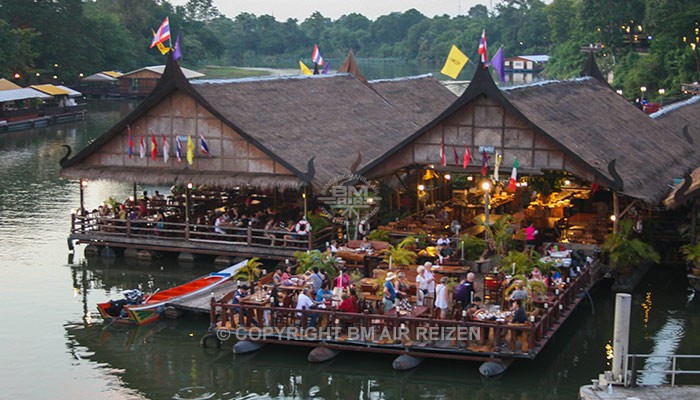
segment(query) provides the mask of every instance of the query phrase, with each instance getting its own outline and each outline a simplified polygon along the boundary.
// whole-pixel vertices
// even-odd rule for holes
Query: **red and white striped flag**
[[[482,32],[482,36],[481,41],[478,48],[478,52],[481,56],[481,61],[484,65],[488,63],[487,46],[487,44],[485,34],[485,30],[483,31]]]
[[[177,161],[180,162],[182,161],[182,147],[181,143],[180,138],[179,136],[176,136],[176,153]]]
[[[312,59],[314,63],[320,66],[322,66],[324,65],[324,61],[321,55],[317,45],[316,46],[315,44],[314,49],[312,56]]]
[[[169,20],[167,16],[156,32],[151,43],[150,48],[152,48],[160,43],[162,43],[170,39]]]
[[[169,150],[170,148],[169,143],[164,134],[162,134],[162,138],[163,142],[162,147],[163,145],[163,155],[164,163],[166,163],[167,165],[169,158]]]
[[[452,144],[454,157],[455,159],[455,164],[458,168],[460,164],[455,144],[453,142]]]

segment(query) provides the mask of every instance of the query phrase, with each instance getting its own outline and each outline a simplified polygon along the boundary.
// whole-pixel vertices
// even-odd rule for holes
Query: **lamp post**
[[[641,97],[642,103],[645,99],[645,94],[647,90],[646,86],[641,86],[640,91],[641,89],[642,95],[642,99]]]
[[[189,235],[190,227],[189,229],[190,221],[190,197],[191,189],[193,188],[193,184],[191,182],[186,185],[186,207],[185,220],[186,228],[185,226],[186,231],[185,234],[186,240],[189,240]]]
[[[663,98],[665,93],[665,89],[664,88],[660,88],[658,91],[658,92],[660,96],[660,107],[663,107]]]
[[[482,184],[482,188],[484,191],[484,207],[485,223],[490,226],[489,206],[490,190],[490,186],[491,186],[489,181],[484,181]]]
[[[87,186],[89,182],[85,179],[81,179],[80,184],[80,215],[85,216],[84,199],[84,190]]]

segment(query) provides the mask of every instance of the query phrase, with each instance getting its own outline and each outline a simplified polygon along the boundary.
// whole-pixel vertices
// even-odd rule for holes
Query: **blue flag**
[[[491,64],[498,73],[500,78],[501,82],[505,84],[506,83],[505,78],[505,68],[503,51],[503,47],[501,47],[492,59]]]
[[[324,68],[321,73],[322,74],[327,74],[329,71],[330,65],[330,61],[327,61]]]
[[[181,32],[179,32],[174,46],[173,55],[173,60],[176,60],[182,57],[180,41],[181,39]]]

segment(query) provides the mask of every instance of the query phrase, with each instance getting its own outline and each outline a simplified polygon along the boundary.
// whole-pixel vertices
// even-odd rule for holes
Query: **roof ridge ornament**
[[[362,161],[362,155],[360,151],[358,151],[357,157],[355,161],[353,163],[350,168],[350,172],[354,175],[357,171],[357,167],[358,168]]]
[[[688,129],[689,125],[687,124],[683,127],[682,134],[683,136],[689,144],[694,145],[694,141],[690,134],[689,133]]]
[[[623,192],[624,184],[623,180],[617,172],[616,169],[616,159],[614,159],[608,163],[608,171],[612,177],[613,179],[613,183],[612,187],[619,192]]]

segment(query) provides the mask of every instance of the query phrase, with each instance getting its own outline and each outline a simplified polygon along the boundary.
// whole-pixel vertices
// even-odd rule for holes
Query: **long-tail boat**
[[[142,298],[139,291],[125,291],[127,299],[106,302],[97,304],[99,312],[105,322],[133,325],[142,325],[159,319],[165,305],[171,302],[206,292],[232,279],[235,273],[247,264],[247,259],[218,272],[214,272],[210,274],[176,287],[162,291],[156,291],[141,301],[128,296],[132,293],[137,293],[136,298]],[[134,304],[135,299],[138,304]]]

